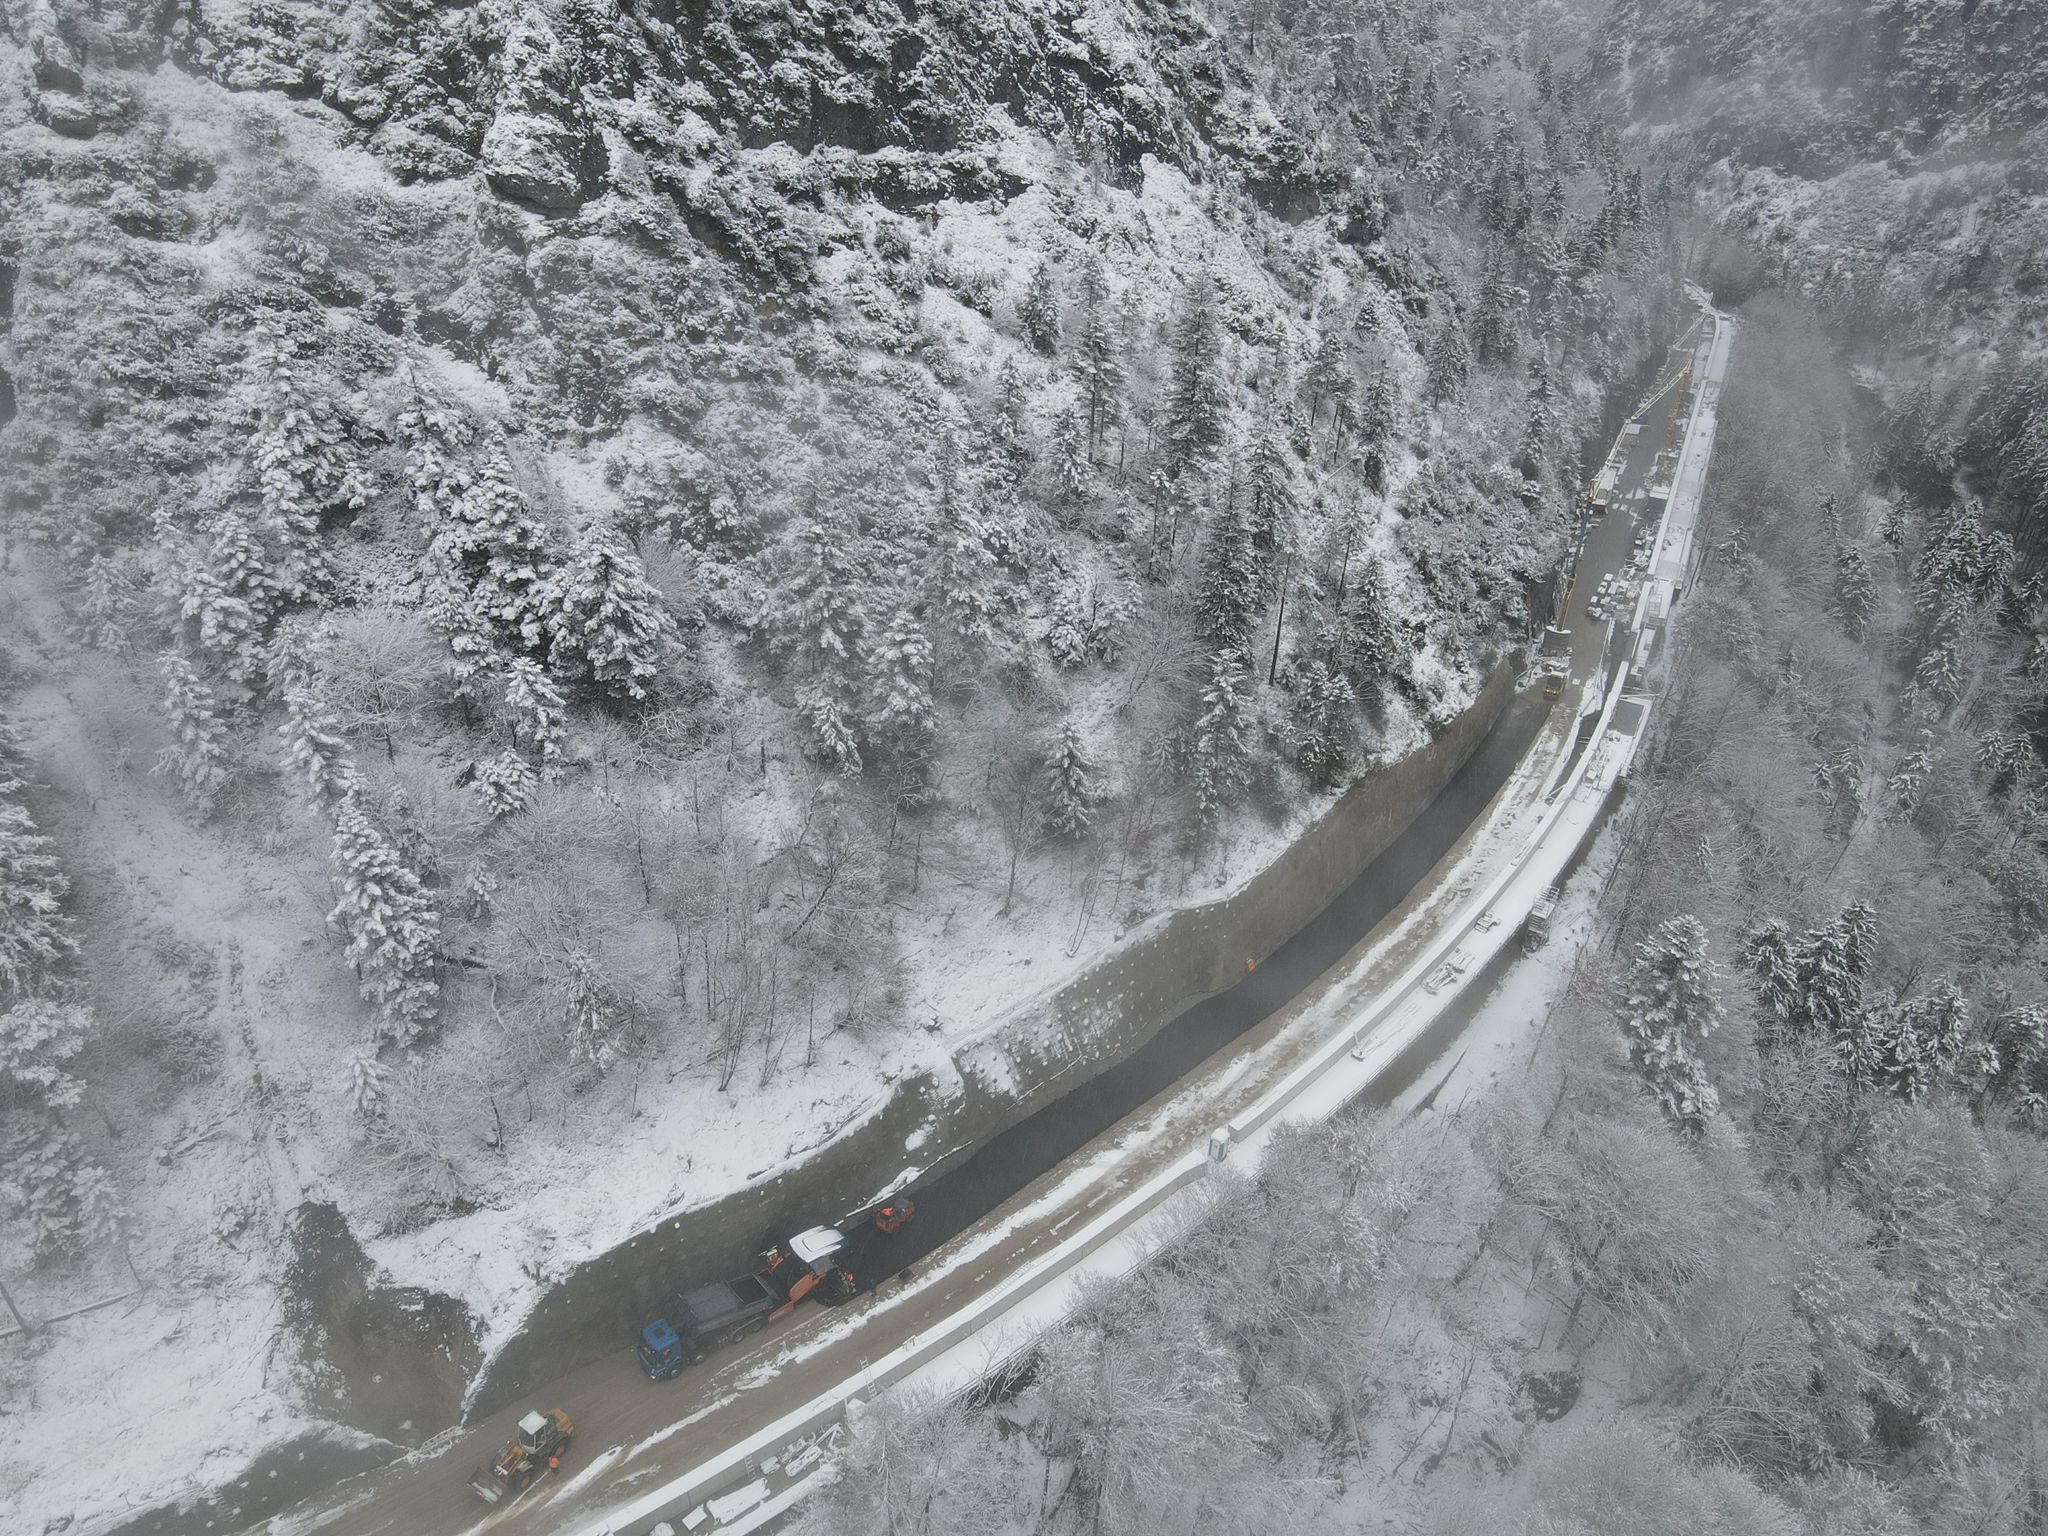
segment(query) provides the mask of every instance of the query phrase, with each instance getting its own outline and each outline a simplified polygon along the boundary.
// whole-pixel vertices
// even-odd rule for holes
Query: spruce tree
[[[1304,383],[1309,399],[1309,425],[1313,427],[1324,402],[1330,403],[1334,415],[1343,409],[1351,388],[1351,362],[1349,341],[1340,317],[1326,314],[1318,330],[1304,374]]]
[[[932,650],[922,621],[909,607],[898,608],[878,638],[871,655],[866,716],[868,738],[899,763],[927,758],[939,721],[931,692]]]
[[[1260,602],[1262,569],[1247,514],[1241,506],[1228,503],[1216,516],[1205,545],[1194,606],[1194,624],[1206,650],[1213,656],[1232,650],[1248,655],[1254,618]]]
[[[1249,783],[1255,723],[1250,678],[1243,650],[1227,649],[1215,653],[1198,700],[1198,711],[1191,734],[1188,762],[1197,829],[1206,832],[1213,829]]]
[[[86,643],[96,649],[117,653],[127,650],[136,606],[136,592],[127,567],[120,557],[101,552],[93,556],[86,569],[79,610],[82,633]]]
[[[232,651],[218,657],[228,674],[242,680],[260,672],[259,651],[262,638],[286,597],[264,545],[248,522],[234,508],[224,508],[213,518],[213,537],[208,558],[210,569],[221,590],[245,605],[249,618]]]
[[[0,1013],[0,1101],[18,1112],[54,1111],[74,1107],[83,1096],[84,1084],[72,1069],[97,1030],[92,1012],[81,1004],[60,1002],[44,996],[28,995]]]
[[[848,681],[857,674],[865,625],[861,598],[862,574],[853,549],[851,529],[826,512],[814,489],[814,510],[799,526],[791,550],[790,571],[769,614],[771,637],[802,675]]]
[[[1666,1116],[1683,1129],[1699,1132],[1718,1107],[1718,1098],[1697,1055],[1699,1044],[1720,1020],[1721,1008],[1707,951],[1707,934],[1698,919],[1688,915],[1672,919],[1659,926],[1638,949],[1629,978],[1621,1022],[1628,1044],[1629,1060]]]
[[[1785,926],[1773,919],[1757,924],[1742,941],[1741,957],[1760,1006],[1768,1020],[1773,1021],[1770,1033],[1777,1034],[1781,1026],[1792,1024],[1801,1012],[1793,942]]]
[[[822,674],[806,681],[798,690],[795,709],[806,756],[849,776],[862,771],[860,724],[854,702],[842,679]]]
[[[617,701],[638,703],[647,700],[679,650],[679,636],[662,595],[646,578],[639,557],[606,525],[591,526],[566,565],[553,580],[545,600],[545,623],[555,667],[583,678]]]
[[[990,425],[991,435],[998,446],[1015,462],[1028,455],[1029,392],[1022,368],[1014,354],[1010,355],[998,366]]]
[[[1387,460],[1395,425],[1395,400],[1388,365],[1383,362],[1378,374],[1367,390],[1360,406],[1357,420],[1358,446],[1361,474],[1368,485],[1378,494],[1385,493]]]
[[[513,748],[506,748],[494,757],[477,763],[471,783],[481,801],[494,819],[501,819],[525,811],[531,807],[538,793],[538,779],[526,758]]]
[[[566,705],[561,694],[547,674],[531,657],[517,656],[503,668],[504,687],[503,704],[509,723],[511,745],[528,753],[538,764],[541,780],[553,783],[560,775]]]
[[[169,562],[169,586],[180,617],[183,640],[189,651],[211,660],[223,676],[239,684],[260,672],[263,632],[268,616],[260,616],[247,597],[231,590],[211,563],[211,559],[166,546]]]
[[[188,804],[202,815],[209,814],[231,776],[227,753],[227,729],[219,715],[214,691],[202,682],[187,662],[174,652],[163,652],[158,659],[165,685],[164,708],[173,743],[160,750],[153,771],[171,778]]]
[[[1077,669],[1087,664],[1092,654],[1088,624],[1079,599],[1071,587],[1063,585],[1053,597],[1045,639],[1055,664],[1064,669]]]
[[[1357,563],[1355,575],[1344,605],[1344,647],[1339,661],[1361,698],[1378,698],[1388,679],[1393,675],[1402,652],[1402,638],[1391,609],[1391,597],[1385,566],[1378,555],[1369,553]]]
[[[1075,843],[1085,838],[1090,831],[1103,796],[1098,765],[1089,758],[1077,723],[1067,720],[1052,743],[1043,763],[1042,825],[1047,836]]]
[[[1530,361],[1526,424],[1516,460],[1517,466],[1528,480],[1540,483],[1551,463],[1560,430],[1560,424],[1548,356],[1539,349]]]
[[[1348,764],[1355,728],[1357,698],[1349,681],[1320,657],[1297,667],[1287,736],[1296,762],[1314,786],[1325,787],[1339,780]]]
[[[70,887],[47,838],[39,834],[34,819],[19,798],[24,782],[10,763],[11,751],[0,753],[0,998],[26,992],[39,977],[75,951],[75,940],[62,905]],[[8,728],[0,723],[0,748],[13,748]]]
[[[1247,464],[1248,517],[1254,546],[1267,552],[1291,542],[1292,522],[1296,504],[1292,480],[1292,464],[1272,421],[1265,422],[1253,445]]]
[[[1060,412],[1053,422],[1052,468],[1055,499],[1061,510],[1063,519],[1070,527],[1076,520],[1090,493],[1090,465],[1086,430],[1080,409],[1070,402]]]
[[[356,969],[364,997],[380,1006],[380,1033],[402,1047],[414,1044],[439,1010],[439,916],[429,892],[364,810],[361,794],[353,794],[336,806],[332,857],[342,892],[328,918],[344,935],[346,957]]]
[[[389,1068],[380,1061],[373,1050],[362,1050],[351,1056],[349,1063],[348,1102],[355,1114],[364,1119],[375,1119],[383,1113],[388,1099]]]
[[[1454,314],[1447,314],[1439,325],[1432,339],[1425,362],[1428,381],[1428,397],[1431,403],[1440,405],[1454,399],[1462,392],[1470,372],[1471,360],[1463,326]]]
[[[306,683],[285,690],[286,721],[277,729],[285,743],[286,769],[305,783],[316,804],[328,809],[337,804],[357,787],[361,779],[332,715]]]
[[[1515,316],[1520,307],[1520,295],[1507,276],[1503,254],[1497,246],[1490,255],[1471,320],[1471,348],[1479,363],[1486,365],[1500,365],[1513,361],[1519,340],[1515,328]]]
[[[454,694],[467,719],[488,705],[500,665],[494,628],[471,587],[453,566],[435,559],[426,581],[424,613],[429,628],[440,636],[448,651],[447,667]]]
[[[1007,583],[989,546],[988,531],[970,507],[955,440],[950,430],[942,438],[936,467],[937,495],[929,536],[927,561],[918,586],[932,641],[934,690],[956,659],[973,662],[997,636]]]
[[[1018,320],[1025,337],[1036,350],[1049,355],[1057,352],[1061,338],[1060,306],[1051,263],[1041,259],[1018,306]]]
[[[321,515],[330,509],[359,510],[367,496],[349,456],[351,430],[328,398],[303,383],[302,369],[284,339],[273,332],[259,356],[261,403],[251,456],[264,518],[280,553],[279,582],[285,598],[296,603],[314,601],[333,591],[338,576],[321,531]]]
[[[1171,463],[1178,468],[1190,466],[1222,443],[1228,400],[1222,370],[1222,337],[1216,308],[1214,279],[1204,270],[1189,282],[1175,325],[1167,397],[1167,435]]]
[[[1092,252],[1082,274],[1083,325],[1078,370],[1086,403],[1086,440],[1091,459],[1098,450],[1110,423],[1118,417],[1117,400],[1123,383],[1122,340],[1110,303],[1106,276],[1099,255]]]

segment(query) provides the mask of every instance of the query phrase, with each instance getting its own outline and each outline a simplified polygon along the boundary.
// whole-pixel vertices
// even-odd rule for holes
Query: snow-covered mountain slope
[[[9,1],[0,33],[0,495],[5,495],[4,710],[22,744],[7,798],[59,862],[33,878],[63,941],[3,978],[11,1119],[0,1270],[37,1317],[129,1287],[115,1215],[146,1298],[48,1331],[0,1380],[43,1406],[8,1423],[7,1498],[48,1517],[93,1511],[227,1473],[262,1437],[332,1412],[315,1333],[293,1323],[285,1215],[304,1199],[333,1201],[391,1262],[432,1250],[434,1282],[515,1311],[559,1266],[667,1209],[759,1173],[1148,915],[1245,876],[1362,764],[1402,754],[1467,701],[1565,548],[1576,443],[1671,312],[1664,215],[1585,92],[1535,80],[1475,21],[1391,12],[1276,33],[1144,3],[82,6]],[[62,1477],[63,1448],[123,1428],[83,1383],[116,1356],[187,1404],[89,1498]],[[232,1432],[204,1410],[217,1347],[257,1373]],[[458,1217],[464,1244],[400,1241]],[[44,1070],[54,1050],[76,1065],[77,1097]]]

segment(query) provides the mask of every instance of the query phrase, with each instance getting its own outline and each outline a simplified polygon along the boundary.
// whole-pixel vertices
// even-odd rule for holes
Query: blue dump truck
[[[652,1380],[667,1380],[712,1351],[756,1333],[815,1293],[826,1304],[842,1303],[883,1276],[887,1259],[878,1246],[909,1220],[915,1209],[913,1202],[896,1199],[862,1213],[843,1228],[817,1226],[770,1242],[760,1255],[755,1270],[732,1279],[673,1293],[662,1314],[642,1326],[635,1351],[641,1367]]]

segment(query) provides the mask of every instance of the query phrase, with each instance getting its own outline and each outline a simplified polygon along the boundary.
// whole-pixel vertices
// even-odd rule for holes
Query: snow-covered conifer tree
[[[1455,314],[1447,314],[1439,325],[1432,339],[1425,359],[1428,397],[1431,403],[1441,404],[1457,397],[1462,391],[1470,372],[1471,357],[1463,326]]]
[[[1639,946],[1628,981],[1621,1019],[1631,1062],[1666,1115],[1683,1129],[1699,1131],[1718,1108],[1718,1098],[1697,1055],[1698,1046],[1720,1020],[1721,1008],[1708,955],[1706,930],[1696,917],[1685,915],[1664,922]]]
[[[227,754],[227,729],[219,714],[214,691],[201,681],[188,662],[175,652],[163,652],[158,659],[165,686],[164,709],[173,742],[159,751],[153,772],[172,778],[189,805],[203,815],[209,813],[232,775]]]
[[[579,673],[615,700],[637,702],[646,700],[679,649],[678,631],[660,592],[647,580],[639,558],[611,528],[595,523],[584,535],[566,565],[555,575],[545,599],[545,623],[555,667]]]
[[[1086,665],[1092,655],[1086,618],[1080,600],[1071,587],[1063,586],[1053,596],[1045,639],[1054,661],[1060,667],[1071,670]]]
[[[594,958],[579,949],[568,956],[565,987],[566,1023],[572,1059],[588,1062],[602,1070],[609,1068],[623,1053],[634,1014],[627,1000],[606,978]]]
[[[1213,656],[1232,651],[1249,654],[1252,625],[1261,597],[1261,565],[1247,514],[1242,506],[1228,505],[1218,513],[1204,547],[1199,585],[1194,599],[1194,621],[1198,635]]]
[[[1044,792],[1041,801],[1042,824],[1047,837],[1076,842],[1088,836],[1103,795],[1099,766],[1089,757],[1078,724],[1068,719],[1052,743],[1043,765]]]
[[[471,784],[493,818],[504,818],[530,808],[537,794],[538,780],[526,758],[513,748],[506,748],[495,757],[476,763]]]
[[[1189,282],[1175,323],[1167,398],[1167,434],[1172,465],[1186,467],[1222,444],[1228,407],[1226,386],[1222,374],[1223,346],[1212,277],[1204,270]]]
[[[109,1245],[118,1234],[122,1214],[114,1185],[106,1171],[88,1157],[78,1138],[57,1120],[23,1117],[0,1128],[0,1160],[7,1168],[31,1251],[42,1261],[86,1254]]]
[[[47,838],[38,832],[35,821],[21,800],[26,770],[13,729],[0,720],[0,999],[24,993],[51,967],[75,951],[75,940],[61,904],[70,887]]]
[[[1127,577],[1111,582],[1099,581],[1091,585],[1086,624],[1086,643],[1089,652],[1095,659],[1114,666],[1120,654],[1124,633],[1137,607],[1137,593]]]
[[[869,700],[866,712],[869,738],[898,760],[924,755],[937,725],[937,713],[931,693],[932,649],[922,622],[909,608],[899,608],[879,635],[870,658]]]
[[[71,1069],[96,1030],[91,1011],[82,1005],[29,994],[0,1013],[0,1101],[10,1104],[18,1114],[33,1110],[55,1111],[76,1106],[84,1093],[84,1083]]]
[[[1490,255],[1471,321],[1471,347],[1480,364],[1498,365],[1513,362],[1518,340],[1513,319],[1520,306],[1520,294],[1508,277],[1501,249],[1497,245]]]
[[[1347,766],[1355,730],[1357,699],[1348,679],[1321,659],[1310,660],[1297,669],[1287,737],[1295,759],[1313,784],[1324,787],[1335,782]]]
[[[1885,783],[1886,819],[1895,822],[1910,821],[1919,811],[1933,767],[1933,732],[1924,727],[1917,734],[1914,745],[1902,756]]]
[[[390,1072],[388,1067],[381,1062],[372,1048],[359,1051],[350,1058],[347,1091],[349,1105],[355,1114],[364,1120],[373,1119],[382,1113],[387,1103]]]
[[[548,639],[546,617],[555,571],[550,535],[528,512],[503,446],[494,446],[479,457],[470,450],[476,434],[457,414],[442,408],[423,406],[402,414],[399,426],[407,448],[406,468],[416,507],[427,532],[431,580],[443,589],[435,601],[444,634],[467,630],[455,622],[466,594],[468,622],[487,621],[497,646],[543,656]]]
[[[99,650],[120,653],[128,648],[136,605],[136,589],[128,565],[118,556],[102,552],[94,555],[87,566],[78,613],[86,643]]]
[[[1005,358],[997,369],[990,426],[992,439],[1014,460],[1021,460],[1028,452],[1029,392],[1023,370],[1013,353]]]
[[[1403,653],[1403,639],[1392,611],[1390,585],[1383,560],[1371,553],[1356,564],[1354,578],[1344,602],[1344,650],[1339,660],[1361,697],[1376,697],[1395,671]]]
[[[529,657],[517,656],[505,664],[503,701],[509,724],[512,745],[531,755],[538,762],[540,779],[552,783],[560,774],[566,705],[560,692],[540,665]]]
[[[858,716],[851,699],[842,692],[835,679],[820,675],[799,687],[795,713],[803,733],[805,755],[852,776],[863,769]]]
[[[1190,740],[1188,762],[1198,828],[1207,831],[1215,826],[1249,781],[1255,725],[1250,678],[1243,651],[1225,648],[1214,655],[1199,700],[1199,709]]]
[[[1377,493],[1385,493],[1387,460],[1391,440],[1396,426],[1394,393],[1388,365],[1383,362],[1378,374],[1366,390],[1357,417],[1358,451],[1361,472],[1367,484]]]
[[[381,1008],[380,1034],[404,1047],[413,1044],[439,1011],[439,916],[429,892],[364,810],[360,793],[346,797],[336,808],[332,857],[342,889],[329,918],[345,936],[347,957],[357,971],[364,996]]]
[[[1248,516],[1253,544],[1261,550],[1271,550],[1288,542],[1296,503],[1292,483],[1292,465],[1275,423],[1271,419],[1264,423],[1254,441],[1246,469],[1246,487],[1249,500]]]
[[[931,627],[935,679],[957,659],[974,660],[996,635],[1005,582],[989,545],[985,529],[970,509],[961,474],[955,437],[949,432],[942,437],[936,470],[938,483],[928,558],[920,582],[923,605]]]
[[[1018,305],[1018,322],[1025,336],[1038,351],[1048,354],[1057,352],[1061,338],[1061,322],[1059,298],[1050,261],[1041,259]]]
[[[1343,409],[1352,387],[1350,345],[1341,316],[1327,313],[1317,331],[1303,376],[1303,383],[1309,397],[1309,425],[1313,427],[1323,404],[1329,402],[1334,414]]]
[[[1834,595],[1836,612],[1851,639],[1863,639],[1877,602],[1877,587],[1866,555],[1859,545],[1847,543],[1838,552]]]
[[[1784,924],[1768,919],[1754,927],[1742,940],[1741,958],[1760,1006],[1767,1017],[1781,1025],[1793,1023],[1800,1009],[1793,941]]]
[[[1541,483],[1553,461],[1560,430],[1558,411],[1547,352],[1539,348],[1531,359],[1529,369],[1529,388],[1526,423],[1515,461],[1527,479]]]
[[[427,577],[424,610],[429,628],[443,639],[448,651],[448,671],[455,696],[467,719],[488,706],[499,665],[496,638],[493,627],[478,598],[456,569],[445,565]]]
[[[1055,498],[1066,519],[1071,523],[1089,496],[1091,478],[1087,434],[1079,407],[1071,402],[1062,408],[1053,421],[1051,463]]]
[[[1091,456],[1098,450],[1109,425],[1118,417],[1117,399],[1123,383],[1122,338],[1111,308],[1106,275],[1099,254],[1091,252],[1082,274],[1081,290],[1083,325],[1077,368],[1086,404],[1086,441]]]
[[[332,808],[358,785],[361,779],[333,716],[308,684],[287,688],[285,695],[286,720],[277,730],[284,742],[286,769],[305,784],[317,805]]]
[[[329,508],[361,509],[367,497],[347,450],[352,434],[328,397],[304,385],[301,368],[283,337],[271,333],[268,346],[259,349],[263,396],[251,455],[266,523],[272,528],[281,557],[279,577],[284,596],[297,603],[312,600],[332,589],[337,575],[320,529],[320,515]]]
[[[207,557],[167,548],[169,588],[179,614],[184,641],[192,651],[211,660],[225,677],[241,683],[260,671],[265,617],[259,615],[247,598],[229,589]]]

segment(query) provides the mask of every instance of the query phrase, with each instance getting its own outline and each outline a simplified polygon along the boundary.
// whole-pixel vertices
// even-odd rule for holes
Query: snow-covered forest
[[[2048,417],[2039,277],[2048,25],[2029,5],[1650,4],[1577,18],[1595,89],[1627,110],[1631,151],[1687,189],[1681,235],[1718,298],[1744,313],[1706,504],[1709,550],[1670,658],[1673,694],[1624,812],[1605,834],[1575,953],[1502,1008],[1535,1005],[1511,1074],[1453,1113],[1356,1119],[1306,1133],[1268,1161],[1256,1189],[1230,1188],[1132,1292],[1102,1296],[989,1400],[868,1415],[816,1530],[1404,1530],[1456,1533],[2015,1533],[2037,1531],[2048,1503],[2038,1446],[2048,1344],[2048,785],[2041,754],[2048,683]]]
[[[2042,368],[2048,25],[2035,1],[1487,0],[959,0],[754,3],[0,0],[0,1282],[27,1325],[0,1339],[0,1505],[49,1530],[236,1476],[261,1449],[328,1422],[365,1427],[296,1296],[295,1211],[333,1205],[383,1277],[461,1315],[457,1379],[575,1262],[780,1167],[1162,913],[1242,884],[1361,772],[1427,742],[1527,638],[1573,534],[1583,462],[1683,322],[1688,275],[1746,320],[1709,490],[1706,570],[1675,631],[1674,694],[1597,868],[1611,870],[1520,1074],[1454,1116],[1350,1122],[1292,1139],[1130,1293],[1100,1298],[989,1400],[870,1414],[815,1521],[836,1532],[1378,1529],[1886,1533],[2037,1530],[2048,1200],[2047,375]]]
[[[317,1354],[290,1317],[285,1220],[304,1199],[336,1204],[392,1280],[450,1293],[500,1333],[563,1265],[771,1167],[1154,914],[1243,880],[1360,770],[1424,742],[1531,626],[1530,593],[1566,553],[1580,444],[1678,321],[1673,188],[1646,175],[1576,66],[1537,60],[1489,16],[1433,7],[1297,7],[1281,19],[1096,0],[960,5],[263,4],[172,8],[9,0],[0,32],[0,486],[4,504],[0,941],[0,1273],[32,1323],[131,1290],[118,1328],[45,1329],[0,1356],[3,1498],[40,1519],[94,1511],[53,1463],[84,1434],[130,1433],[114,1503],[208,1476],[329,1411]],[[79,1387],[127,1377],[121,1409]]]

